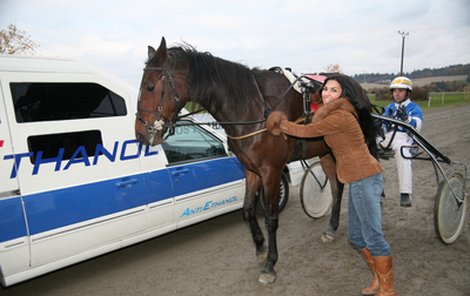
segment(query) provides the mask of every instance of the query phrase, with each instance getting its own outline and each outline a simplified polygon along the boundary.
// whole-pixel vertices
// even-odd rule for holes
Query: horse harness
[[[170,88],[170,94],[172,95],[172,99],[176,102],[178,109],[181,101],[175,86],[174,74],[175,64],[174,59],[168,74],[165,63],[160,67],[150,67],[148,66],[143,69],[143,71],[162,71],[162,89],[159,104],[156,108],[156,110],[142,109],[138,108],[136,115],[137,119],[146,127],[149,134],[153,135],[162,130],[165,126],[170,129],[174,129],[177,118],[170,120],[163,115],[163,100],[167,90],[167,84],[166,82],[167,78]],[[140,113],[149,113],[155,115],[156,119],[153,123],[148,123],[143,117]],[[154,85],[150,86],[143,86],[149,91],[153,91],[155,87]],[[139,93],[138,99],[140,102],[141,93]],[[142,80],[141,85],[145,82]]]

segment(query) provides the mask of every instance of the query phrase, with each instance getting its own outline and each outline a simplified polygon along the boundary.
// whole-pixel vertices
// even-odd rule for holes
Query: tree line
[[[432,82],[422,87],[415,86],[411,95],[412,99],[417,100],[428,100],[430,92],[441,92],[464,91],[470,87],[470,64],[460,64],[439,68],[426,68],[402,74],[412,79],[435,77],[442,76],[448,76],[467,75],[466,80],[452,81],[446,81]],[[387,85],[399,74],[395,73],[387,73],[383,74],[377,73],[371,73],[367,74],[357,74],[352,77],[361,83],[367,82],[370,83],[381,83],[385,86],[367,90],[368,92],[375,95],[376,99],[381,100],[391,100],[391,95]]]
[[[470,76],[470,64],[459,64],[455,65],[451,65],[446,67],[438,68],[426,68],[402,74],[412,79],[442,76],[448,76],[465,75]],[[352,77],[363,84],[365,82],[372,83],[389,82],[395,77],[399,75],[398,73],[366,73],[362,74],[356,74]],[[470,82],[468,79],[467,77],[467,82]]]

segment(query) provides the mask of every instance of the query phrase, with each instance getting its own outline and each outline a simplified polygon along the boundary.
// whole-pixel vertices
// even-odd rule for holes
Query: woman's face
[[[334,80],[328,80],[324,86],[322,90],[322,94],[323,104],[327,104],[341,97],[342,92],[342,88],[338,81]]]

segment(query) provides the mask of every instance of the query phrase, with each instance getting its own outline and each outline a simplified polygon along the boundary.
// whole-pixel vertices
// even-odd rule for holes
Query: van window
[[[10,83],[10,84],[17,123],[58,120],[81,119],[86,118],[116,116],[123,116],[127,114],[125,100],[120,96],[100,85],[92,83]]]
[[[77,159],[94,156],[96,150],[101,155],[102,151],[96,148],[98,144],[102,144],[102,138],[100,130],[88,130],[90,131],[72,132],[64,133],[29,136],[27,140],[28,142],[29,152],[32,152],[30,158],[31,163],[34,163],[39,154],[41,159],[55,159],[59,158],[63,160],[67,160],[72,158],[72,156]]]
[[[222,142],[205,130],[196,125],[190,125],[188,121],[180,121],[179,124],[183,123],[188,125],[176,126],[174,134],[166,134],[164,143],[162,144],[169,163],[175,163],[185,161],[195,161],[204,158],[218,157],[227,155]]]

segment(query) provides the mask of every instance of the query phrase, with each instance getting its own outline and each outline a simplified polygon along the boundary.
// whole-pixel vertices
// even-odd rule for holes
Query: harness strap
[[[233,136],[227,135],[227,138],[229,138],[233,140],[242,140],[253,136],[267,131],[267,128],[263,128],[261,129],[256,131],[240,136]],[[299,123],[305,120],[306,119],[303,115],[293,122],[298,123]],[[287,138],[285,134],[283,132],[283,136],[286,141],[287,139]]]
[[[264,132],[267,131],[267,128],[264,128],[241,136],[233,136],[227,135],[227,138],[234,140],[242,140],[253,136]]]

